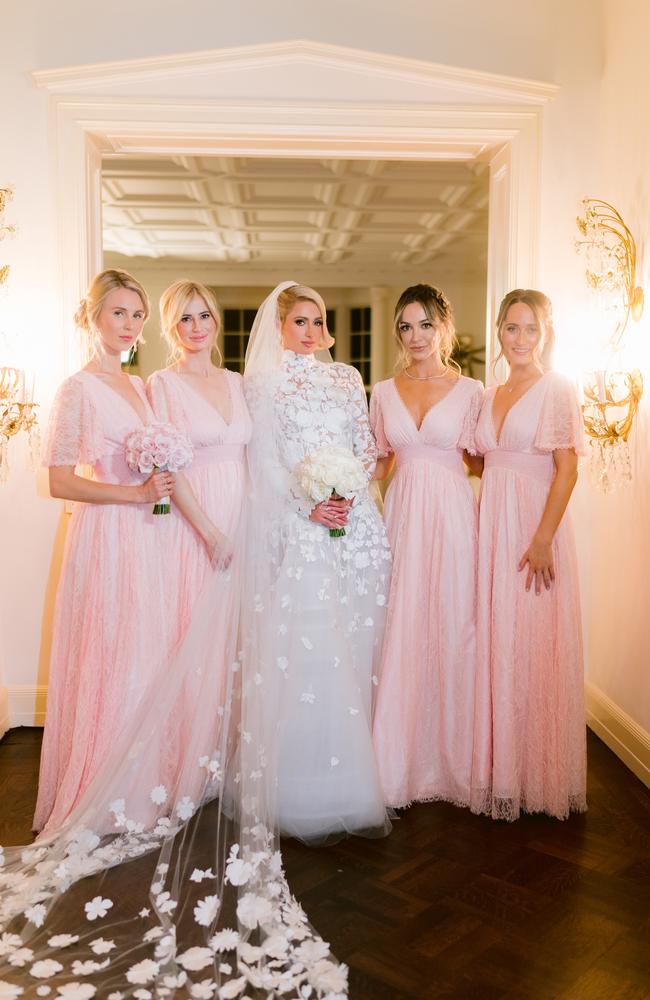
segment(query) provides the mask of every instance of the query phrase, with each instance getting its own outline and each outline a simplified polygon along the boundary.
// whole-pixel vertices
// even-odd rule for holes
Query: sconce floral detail
[[[583,375],[583,419],[589,440],[592,474],[600,488],[607,492],[618,484],[633,479],[628,442],[643,391],[643,377],[638,369],[626,370],[620,358],[626,342],[624,337],[629,319],[638,322],[643,314],[644,292],[636,283],[636,244],[632,233],[617,210],[606,201],[586,198],[582,201],[584,213],[575,220],[582,238],[576,241],[576,250],[587,257],[586,280],[598,298],[599,307],[607,317],[611,317],[611,331],[602,347],[603,358],[598,369]]]
[[[13,235],[15,232],[15,226],[11,225],[5,225],[3,218],[7,203],[13,198],[13,190],[10,186],[5,188],[0,188],[0,241],[4,239],[7,235]],[[9,274],[10,265],[0,265],[0,286],[6,282]]]
[[[34,401],[34,376],[20,369],[2,366],[0,370],[0,484],[6,483],[8,478],[8,440],[22,430],[28,432],[29,444],[29,466],[34,471],[38,466],[40,455],[40,439],[36,411],[37,405]],[[4,224],[4,214],[7,203],[13,196],[13,189],[9,187],[0,188],[0,241],[16,232],[15,226]],[[1,265],[0,270],[0,286],[5,284],[9,275],[10,265]]]

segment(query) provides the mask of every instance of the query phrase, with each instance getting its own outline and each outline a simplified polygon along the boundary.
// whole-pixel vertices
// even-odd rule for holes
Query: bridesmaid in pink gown
[[[167,585],[176,593],[174,633],[182,636],[211,565],[225,568],[230,560],[231,542],[243,507],[246,482],[245,447],[251,435],[251,423],[243,394],[243,381],[240,375],[215,365],[212,360],[219,327],[219,309],[212,292],[202,284],[184,280],[172,284],[162,295],[160,304],[162,332],[171,347],[172,363],[169,368],[154,373],[148,381],[147,390],[157,419],[172,423],[187,434],[194,447],[193,463],[177,476],[177,487],[169,524]]]
[[[485,456],[480,505],[479,556],[479,647],[472,808],[501,819],[515,820],[521,811],[547,813],[560,819],[586,808],[586,778],[584,686],[577,565],[571,524],[565,511],[577,477],[577,457],[583,450],[583,426],[575,389],[567,379],[544,368],[554,338],[550,302],[541,292],[515,289],[501,303],[497,324],[502,353],[510,368],[506,383],[487,389],[476,432],[477,448]]]
[[[174,488],[174,475],[157,471],[145,481],[126,466],[124,442],[128,434],[154,419],[141,380],[121,373],[120,354],[135,345],[149,312],[148,298],[141,285],[125,271],[109,270],[97,274],[74,319],[94,340],[94,354],[88,366],[62,383],[53,406],[43,460],[49,468],[51,496],[77,501],[71,515],[57,597],[45,726],[34,829],[59,827],[89,785],[138,700],[169,651],[162,590],[163,560],[152,504]],[[74,470],[79,465],[92,466],[93,479],[80,477]]]
[[[383,479],[397,460],[397,472],[386,494],[385,520],[394,560],[373,732],[374,744],[386,803],[397,808],[418,801],[443,799],[464,806],[469,806],[475,673],[475,590],[477,543],[477,502],[463,466],[463,451],[474,452],[473,433],[483,394],[481,383],[461,375],[449,362],[454,340],[452,309],[442,292],[428,285],[415,285],[402,293],[395,310],[395,335],[405,364],[398,375],[374,386],[370,405],[371,422],[380,454],[376,476]]]

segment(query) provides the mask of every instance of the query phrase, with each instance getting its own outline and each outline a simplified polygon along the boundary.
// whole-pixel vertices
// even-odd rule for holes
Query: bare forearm
[[[564,514],[577,480],[577,471],[575,467],[558,468],[550,488],[546,504],[535,537],[539,541],[545,544],[551,544]]]
[[[395,463],[395,458],[394,454],[390,454],[383,458],[378,458],[376,465],[374,474],[372,478],[378,481],[382,481],[390,475]]]
[[[189,483],[184,475],[178,473],[176,477],[176,485],[173,500],[175,505],[188,522],[206,543],[209,546],[214,543],[219,534],[218,530],[199,504]]]
[[[73,501],[98,504],[133,503],[143,503],[141,487],[107,483],[103,483],[77,475],[72,469],[60,467],[51,467],[49,474],[50,493],[52,497]]]

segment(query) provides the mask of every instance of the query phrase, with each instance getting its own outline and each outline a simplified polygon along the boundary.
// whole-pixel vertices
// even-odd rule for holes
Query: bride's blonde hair
[[[319,293],[309,286],[298,284],[289,287],[280,293],[277,300],[280,324],[281,327],[287,316],[298,302],[305,301],[314,303],[320,312],[323,323],[321,342],[318,349],[322,350],[329,349],[334,343],[334,339],[330,334],[327,327],[327,314],[324,301]]]
[[[186,279],[182,279],[173,283],[162,293],[159,305],[162,335],[169,347],[168,364],[178,361],[181,356],[181,350],[177,330],[177,326],[181,319],[188,303],[195,295],[202,298],[216,325],[215,339],[212,350],[216,356],[218,365],[222,366],[222,356],[217,343],[217,339],[221,328],[220,308],[213,292],[202,283]]]

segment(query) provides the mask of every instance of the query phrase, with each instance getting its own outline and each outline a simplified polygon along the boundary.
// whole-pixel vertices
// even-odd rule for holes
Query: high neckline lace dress
[[[265,732],[264,744],[274,753],[277,778],[277,817],[280,832],[314,843],[351,833],[382,835],[388,827],[371,740],[371,711],[390,581],[390,554],[382,520],[366,489],[355,498],[344,537],[330,537],[328,529],[307,519],[314,503],[302,492],[295,473],[298,463],[325,444],[351,449],[361,460],[370,480],[376,459],[363,385],[356,370],[344,364],[325,364],[312,357],[285,351],[279,370],[245,379],[246,396],[253,420],[251,471],[254,492],[275,497],[270,509],[259,513],[263,528],[255,561],[259,578],[253,589],[257,615],[252,643],[260,665],[259,681],[265,705],[261,724]]]

